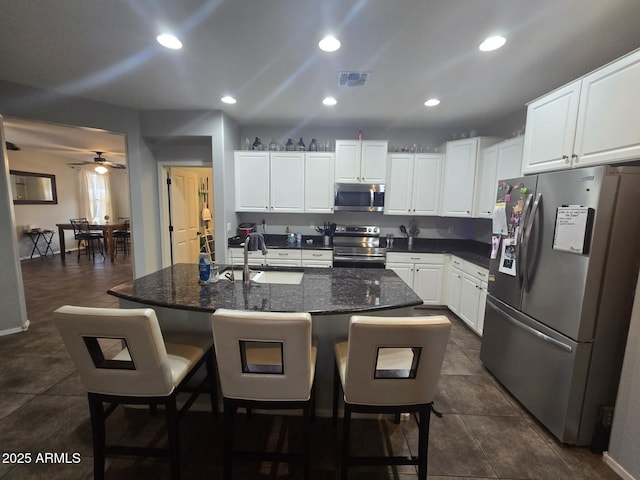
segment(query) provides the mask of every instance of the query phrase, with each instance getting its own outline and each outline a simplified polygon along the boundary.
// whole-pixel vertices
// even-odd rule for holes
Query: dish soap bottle
[[[206,285],[209,281],[211,270],[211,264],[209,256],[203,249],[199,256],[198,266],[199,276],[199,281],[200,285]]]

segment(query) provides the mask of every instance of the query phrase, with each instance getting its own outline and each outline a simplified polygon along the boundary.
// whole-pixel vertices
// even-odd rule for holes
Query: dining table
[[[125,230],[128,226],[124,223],[116,222],[118,223],[90,223],[89,227],[91,231],[100,231],[103,233],[105,245],[105,249],[108,253],[111,262],[114,262],[115,254],[115,243],[113,233],[116,230]],[[61,223],[56,225],[58,228],[60,253],[61,255],[61,259],[64,263],[66,254],[65,237],[64,230],[73,230],[73,225],[70,223]]]

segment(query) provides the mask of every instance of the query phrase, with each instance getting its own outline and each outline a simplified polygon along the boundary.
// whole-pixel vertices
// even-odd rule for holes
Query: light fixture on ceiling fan
[[[125,165],[109,161],[102,156],[104,152],[100,151],[95,151],[96,155],[93,160],[93,162],[87,161],[76,162],[66,164],[72,166],[89,164],[90,165],[95,165],[95,171],[100,174],[104,174],[108,172],[107,166],[111,168],[118,169],[126,169]]]

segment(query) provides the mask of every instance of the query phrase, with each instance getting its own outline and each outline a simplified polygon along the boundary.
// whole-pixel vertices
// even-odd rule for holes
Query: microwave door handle
[[[526,223],[528,221],[533,194],[527,195],[523,210],[520,227],[518,231],[517,243],[516,248],[516,259],[522,263],[523,257],[523,241]],[[521,284],[523,280],[522,267],[518,269],[518,278]]]
[[[529,245],[531,238],[531,232],[535,222],[535,218],[542,199],[542,193],[538,193],[532,207],[530,214],[528,215],[527,224],[525,231],[524,238],[523,255],[521,268],[523,276],[523,284],[525,291],[529,291],[529,278],[528,263]]]

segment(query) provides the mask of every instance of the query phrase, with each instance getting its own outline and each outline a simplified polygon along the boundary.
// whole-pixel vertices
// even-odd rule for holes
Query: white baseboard
[[[0,331],[0,336],[3,336],[22,332],[28,329],[30,324],[30,320],[26,320],[26,321],[22,326]]]
[[[603,455],[604,462],[617,474],[624,480],[637,480],[631,474],[624,469],[616,460],[611,457],[606,450]]]

